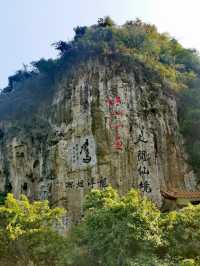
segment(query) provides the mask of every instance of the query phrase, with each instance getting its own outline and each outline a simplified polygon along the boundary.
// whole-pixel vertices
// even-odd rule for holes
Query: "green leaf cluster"
[[[89,58],[93,56],[100,57],[104,56],[114,58],[122,59],[127,58],[131,61],[144,64],[146,68],[150,68],[171,84],[176,91],[188,87],[191,81],[196,79],[199,74],[200,66],[200,60],[196,50],[186,49],[176,40],[166,33],[162,34],[158,32],[156,27],[153,25],[145,23],[138,19],[134,21],[129,21],[121,26],[115,24],[109,16],[98,20],[98,24],[93,25],[88,27],[84,26],[79,26],[74,28],[75,34],[74,39],[68,42],[62,41],[52,44],[59,52],[60,58],[54,60],[48,59],[50,60],[41,59],[37,62],[32,62],[33,69],[29,71],[26,69],[18,71],[17,73],[9,78],[9,85],[6,89],[6,93],[13,89],[13,84],[16,82],[20,82],[38,73],[49,73],[50,76],[58,75],[58,72],[62,71],[68,66]]]
[[[200,246],[200,205],[196,206],[190,205],[180,210],[174,211],[167,213],[161,213],[151,201],[146,198],[141,197],[141,193],[133,189],[124,196],[119,196],[118,192],[109,187],[103,191],[97,190],[93,190],[86,196],[85,205],[85,216],[80,226],[73,232],[76,236],[74,240],[80,250],[84,250],[84,257],[87,257],[87,265],[114,266],[130,266],[134,265],[149,266],[163,266],[200,265],[200,254],[199,250]],[[75,261],[70,265],[76,265]]]
[[[64,210],[59,208],[51,209],[46,201],[30,203],[24,195],[20,200],[14,198],[12,194],[8,194],[6,201],[4,206],[0,207],[0,265],[7,266],[34,266],[119,266],[200,266],[200,205],[195,206],[190,205],[180,210],[172,211],[168,213],[161,213],[159,209],[148,199],[144,197],[136,190],[131,190],[124,196],[120,196],[111,186],[103,190],[94,189],[86,196],[84,206],[84,216],[80,224],[75,226],[66,234],[60,234],[55,225],[62,217]]]
[[[62,258],[67,245],[66,239],[55,230],[55,227],[60,223],[64,210],[60,208],[51,209],[48,204],[48,201],[36,201],[32,203],[23,195],[19,201],[13,195],[9,193],[6,199],[5,204],[0,207],[0,265],[5,266],[10,266],[15,265],[19,266],[36,265],[46,266],[47,265],[58,265]]]

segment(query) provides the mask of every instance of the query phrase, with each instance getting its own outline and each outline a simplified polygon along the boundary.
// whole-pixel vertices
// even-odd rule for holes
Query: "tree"
[[[129,263],[131,259],[139,258],[143,255],[147,256],[151,256],[160,244],[160,233],[158,225],[159,221],[160,213],[151,201],[142,198],[138,191],[132,190],[124,197],[120,197],[117,192],[110,187],[109,187],[102,191],[98,190],[94,190],[86,196],[85,207],[86,212],[83,224],[82,238],[88,248],[88,252],[93,262],[96,261],[96,265],[107,265],[112,266],[130,265]]]
[[[99,18],[98,21],[98,25],[102,27],[111,27],[115,25],[114,21],[108,16],[104,17],[106,18]]]
[[[149,199],[143,198],[138,191],[132,190],[124,196],[119,196],[116,190],[109,187],[104,190],[93,189],[86,197],[84,207],[85,215],[81,224],[73,231],[74,237],[71,242],[75,248],[75,252],[72,256],[72,266],[77,265],[77,261],[83,261],[78,265],[121,266],[175,266],[179,265],[192,266],[200,265],[199,255],[200,241],[200,205],[196,206],[191,205],[180,210],[174,211],[167,213],[161,213]]]
[[[64,236],[59,235],[54,226],[59,223],[61,218],[64,213],[64,210],[60,208],[51,209],[48,204],[48,201],[37,201],[30,203],[26,197],[22,196],[20,200],[15,199],[13,195],[9,193],[6,198],[5,205],[0,207],[0,264],[4,266],[9,265],[15,265],[26,266],[32,263],[36,266],[50,265],[49,266],[59,265],[59,261],[61,260],[67,245]]]
[[[173,258],[178,258],[187,260],[191,259],[197,262],[200,258],[200,252],[199,254],[200,245],[200,205],[194,206],[190,205],[180,210],[171,212],[165,216],[162,222],[163,230],[163,238],[166,243],[166,252]],[[194,265],[192,264],[182,264],[185,265]],[[193,264],[196,265],[198,264]]]
[[[74,28],[75,35],[74,39],[75,41],[79,38],[80,38],[86,33],[87,27],[85,26],[79,27],[81,26],[76,26],[78,27]]]
[[[55,229],[55,223],[60,221],[63,211],[61,208],[50,209],[47,201],[30,203],[26,197],[22,196],[20,200],[16,200],[12,194],[8,194],[5,205],[0,207],[0,265],[5,266],[76,266],[91,266],[95,265],[100,266],[175,266],[195,266],[200,265],[199,251],[200,247],[200,205],[195,206],[190,205],[180,210],[174,211],[167,213],[161,213],[149,199],[143,198],[138,191],[132,190],[124,196],[120,196],[115,189],[108,187],[103,190],[94,189],[86,195],[84,206],[84,217],[79,225],[75,226],[67,235],[60,235]]]
[[[72,43],[68,43],[63,41],[60,41],[52,44],[55,48],[57,50],[60,52],[60,55],[64,55],[65,53],[69,51],[73,48],[71,44]]]
[[[31,75],[28,71],[24,70],[19,70],[12,76],[8,77],[8,87],[11,88],[11,91],[14,87],[15,83],[20,82],[29,78]]]

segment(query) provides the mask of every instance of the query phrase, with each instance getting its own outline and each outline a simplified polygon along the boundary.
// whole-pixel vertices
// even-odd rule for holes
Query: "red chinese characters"
[[[108,97],[107,102],[106,100],[108,107],[111,107],[121,105],[122,102],[120,96],[115,96],[115,98],[113,99],[110,97]]]
[[[115,140],[113,146],[112,144],[113,148],[114,148],[118,150],[122,150],[123,148],[123,144],[121,138],[119,134],[118,129],[116,129]]]
[[[109,109],[109,127],[113,129],[115,129],[115,139],[113,145],[112,145],[114,149],[121,150],[123,149],[123,143],[119,132],[119,128],[123,128],[124,126],[122,122],[121,123],[121,119],[125,112],[121,108],[122,102],[120,96],[115,96],[114,99],[110,97],[109,96],[106,102]]]

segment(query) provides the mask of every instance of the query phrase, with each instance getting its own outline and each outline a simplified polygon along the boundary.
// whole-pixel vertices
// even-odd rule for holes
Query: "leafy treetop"
[[[139,62],[159,73],[165,80],[169,81],[175,90],[179,90],[188,87],[192,81],[199,77],[200,61],[197,50],[191,49],[186,49],[176,40],[165,33],[164,34],[160,34],[154,25],[145,23],[138,19],[134,21],[127,21],[124,25],[120,26],[116,25],[111,18],[107,16],[107,17],[98,19],[98,23],[89,27],[83,26],[79,26],[74,29],[75,34],[74,39],[68,42],[64,41],[59,41],[53,44],[56,50],[58,50],[60,55],[60,59],[52,60],[48,60],[42,59],[37,62],[33,62],[32,64],[40,73],[51,71],[53,66],[54,72],[64,66],[64,62],[70,61],[70,65],[77,59],[86,58],[93,55],[100,56],[117,56],[124,58],[128,58]],[[12,90],[14,82],[20,82],[28,78],[35,73],[35,69],[31,71],[19,71],[13,76],[9,77],[9,85],[6,91]]]

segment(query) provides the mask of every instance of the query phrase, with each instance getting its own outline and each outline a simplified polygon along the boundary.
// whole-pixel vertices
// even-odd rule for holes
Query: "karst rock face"
[[[13,136],[8,138],[6,134],[9,133],[9,123],[3,122],[5,133],[1,140],[0,161],[0,191],[11,190],[17,197],[22,193],[27,195],[31,199],[49,199],[52,205],[65,206],[68,210],[68,222],[77,222],[81,218],[84,195],[92,188],[99,188],[103,189],[110,184],[124,194],[132,187],[140,189],[142,193],[150,198],[161,208],[163,201],[160,190],[186,190],[190,191],[195,189],[195,179],[191,170],[186,163],[186,156],[183,150],[182,139],[178,129],[176,102],[172,93],[162,83],[154,81],[146,77],[144,71],[136,66],[132,68],[128,68],[116,62],[102,63],[97,60],[92,60],[78,66],[73,74],[64,76],[56,85],[54,96],[49,109],[37,114],[48,123],[49,127],[45,136],[41,138],[35,133],[25,135],[18,132]],[[37,120],[34,126],[37,132]]]

